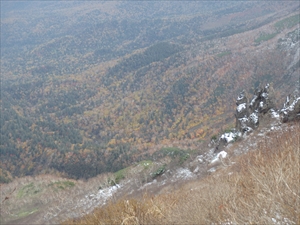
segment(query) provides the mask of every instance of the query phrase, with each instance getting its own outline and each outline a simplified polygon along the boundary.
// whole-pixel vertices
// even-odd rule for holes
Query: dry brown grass
[[[116,202],[111,202],[104,207],[100,209],[96,210],[92,213],[80,219],[68,220],[62,224],[97,224],[101,225],[108,224],[120,224],[124,225],[143,224],[158,224],[166,217],[165,213],[170,211],[170,210],[174,205],[178,204],[178,199],[175,195],[169,194],[171,195],[155,196],[157,197],[145,195],[140,199],[123,199]]]
[[[233,159],[235,163],[234,165],[218,171],[212,175],[202,180],[189,183],[176,192],[157,196],[149,196],[145,195],[139,199],[120,200],[115,202],[111,202],[105,207],[97,209],[91,214],[79,219],[66,221],[62,224],[172,224],[224,224],[227,222],[233,224],[300,224],[300,176],[299,172],[300,164],[300,125],[291,128],[287,131],[283,132],[277,132],[270,137],[266,137],[264,142],[259,149]]]

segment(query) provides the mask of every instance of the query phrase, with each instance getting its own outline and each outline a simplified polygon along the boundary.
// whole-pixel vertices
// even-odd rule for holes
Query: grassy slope
[[[300,129],[299,124],[286,131],[276,133],[270,138],[265,137],[264,142],[259,149],[233,159],[236,162],[231,166],[227,167],[202,180],[189,183],[179,190],[175,192],[158,196],[152,196],[144,195],[144,197],[139,199],[124,199],[109,203],[106,207],[95,210],[94,212],[80,219],[66,221],[61,224],[72,224],[76,225],[91,224],[203,224],[231,222],[235,224],[243,224],[247,223],[260,224],[272,224],[276,223],[283,224],[300,224],[299,212],[300,196],[299,190],[300,146]]]

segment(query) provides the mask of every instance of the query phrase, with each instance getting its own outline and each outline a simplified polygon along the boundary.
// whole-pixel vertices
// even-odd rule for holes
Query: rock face
[[[254,129],[258,127],[260,118],[265,114],[275,107],[274,100],[274,92],[272,87],[268,84],[263,88],[258,88],[255,93],[249,105],[246,95],[245,97],[245,91],[241,92],[238,97],[236,103],[237,107],[235,115],[236,119],[236,129],[242,133],[249,132]]]
[[[242,91],[239,95],[236,102],[237,107],[235,115],[236,119],[236,129],[240,131],[244,130],[247,126],[247,123],[249,115],[249,111],[248,100],[246,96],[245,95],[245,91]]]
[[[251,102],[250,104],[250,108],[253,112],[255,111],[259,113],[265,114],[266,113],[275,106],[273,96],[274,96],[273,93],[271,94],[270,95],[270,90],[272,90],[271,92],[274,92],[272,87],[268,84],[263,88],[258,88],[255,93],[254,97]]]
[[[280,110],[280,113],[282,118],[282,122],[287,122],[295,120],[300,120],[300,97],[293,96],[289,95],[287,98],[285,103],[283,109]]]
[[[220,136],[217,142],[214,142],[215,147],[214,152],[215,153],[222,151],[227,144],[236,140],[243,135],[248,133],[257,128],[266,115],[268,115],[272,118],[280,118],[282,122],[287,122],[295,120],[300,120],[300,102],[299,91],[296,94],[288,96],[284,105],[283,109],[279,110],[275,110],[275,103],[274,105],[275,95],[274,90],[271,85],[267,84],[265,87],[257,89],[252,99],[249,104],[245,91],[242,91],[239,95],[236,101],[237,108],[235,114],[236,121],[236,125],[235,129],[228,133],[225,133]]]

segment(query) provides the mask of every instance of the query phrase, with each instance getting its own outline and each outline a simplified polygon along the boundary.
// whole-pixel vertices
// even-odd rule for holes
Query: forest
[[[104,172],[115,172],[140,160],[156,158],[166,148],[178,142],[178,148],[192,150],[200,142],[228,128],[226,124],[234,124],[233,117],[236,96],[243,88],[250,93],[261,84],[271,81],[278,90],[278,104],[293,86],[297,77],[299,63],[293,63],[297,50],[295,46],[299,41],[299,22],[298,5],[294,2],[238,2],[198,2],[147,2],[139,4],[132,2],[91,2],[87,5],[83,2],[25,2],[23,8],[8,2],[3,3],[1,14],[1,145],[1,166],[0,182],[8,182],[15,177],[40,174],[58,174],[73,178],[89,178]],[[30,14],[37,9],[41,9],[36,14]]]

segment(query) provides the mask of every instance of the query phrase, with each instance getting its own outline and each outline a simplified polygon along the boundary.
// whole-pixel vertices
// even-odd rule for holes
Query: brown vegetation
[[[218,171],[211,176],[204,179],[187,184],[176,192],[155,196],[144,195],[141,199],[124,199],[109,203],[105,207],[97,209],[92,213],[80,219],[72,219],[64,222],[61,224],[74,224],[78,225],[89,224],[208,224],[212,223],[217,224],[225,223],[234,224],[276,224],[300,224],[300,195],[299,191],[300,181],[300,176],[299,172],[300,164],[300,129],[299,125],[291,126],[288,131],[283,131],[277,132],[273,137],[265,137],[265,143],[258,149],[232,159],[235,163],[231,166]]]

